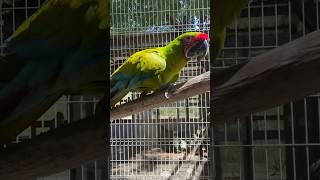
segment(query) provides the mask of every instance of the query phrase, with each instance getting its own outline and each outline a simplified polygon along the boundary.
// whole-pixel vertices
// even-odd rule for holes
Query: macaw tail
[[[64,92],[64,88],[55,89],[55,86],[50,87],[51,81],[55,81],[58,74],[54,69],[49,69],[54,65],[49,64],[43,69],[37,67],[36,64],[28,63],[18,72],[16,76],[12,77],[7,76],[7,79],[0,77],[6,80],[13,79],[8,82],[5,82],[4,86],[0,90],[0,145],[7,143],[26,128],[46,111]],[[10,70],[3,69],[1,65],[2,70],[9,72]],[[1,64],[6,63],[2,58]],[[46,74],[43,72],[45,71],[49,72]],[[48,69],[52,70],[48,71]]]
[[[117,103],[121,101],[121,99],[130,91],[125,87],[127,86],[127,82],[118,82],[116,79],[112,78],[111,77],[110,84],[110,107],[114,107]]]

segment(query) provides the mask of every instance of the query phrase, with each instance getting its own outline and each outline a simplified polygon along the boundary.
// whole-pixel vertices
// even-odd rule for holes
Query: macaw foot
[[[165,97],[168,99],[172,97],[173,95],[172,94],[173,90],[176,85],[176,83],[172,83],[174,84],[171,84],[166,88]]]

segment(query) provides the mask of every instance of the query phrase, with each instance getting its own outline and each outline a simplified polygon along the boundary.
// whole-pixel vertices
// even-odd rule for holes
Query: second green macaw
[[[108,0],[47,0],[33,15],[20,25],[16,31],[5,41],[5,56],[0,57],[1,72],[0,83],[0,145],[7,142],[12,139],[31,124],[31,122],[39,118],[61,95],[73,93],[89,94],[104,94],[107,80],[106,71],[107,50],[108,4]]]
[[[181,71],[188,61],[189,60],[195,58],[199,60],[205,57],[208,51],[208,35],[201,32],[188,32],[179,36],[164,47],[143,50],[136,53],[131,56],[118,68],[115,71],[111,76],[110,85],[110,105],[113,106],[117,103],[129,92],[135,90],[144,94],[167,87],[178,79]]]
[[[211,30],[211,38],[210,38],[212,46],[211,57],[211,61],[214,61],[217,57],[219,53],[220,49],[222,49],[224,46],[226,35],[226,27],[232,23],[240,14],[241,11],[244,7],[250,1],[248,0],[213,0],[213,8],[212,6],[213,13],[213,17],[211,17],[213,20],[213,24]]]

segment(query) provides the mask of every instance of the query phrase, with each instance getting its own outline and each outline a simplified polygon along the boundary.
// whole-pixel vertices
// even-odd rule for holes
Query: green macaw
[[[212,53],[211,57],[211,61],[214,61],[217,57],[219,53],[220,49],[224,48],[224,44],[226,36],[226,27],[232,23],[240,14],[241,10],[245,7],[244,6],[248,4],[249,0],[213,0],[213,18],[212,16],[213,21],[213,25],[211,29],[211,36],[210,40],[212,44],[213,48],[210,52],[211,53]]]
[[[117,68],[111,76],[110,85],[110,103],[111,107],[117,103],[129,92],[135,90],[141,92],[144,94],[166,87],[175,82],[178,78],[182,69],[187,63],[189,59],[194,58],[200,59],[204,58],[208,51],[208,35],[201,32],[188,32],[179,36],[164,47],[148,49],[137,52],[128,58],[121,66]]]
[[[107,5],[109,4],[107,0],[47,0],[35,13],[19,26],[17,30],[5,41],[5,56],[0,57],[0,63],[1,67],[0,80],[0,145],[7,142],[12,139],[31,124],[35,120],[39,118],[56,100],[64,94],[80,93],[83,94],[104,94],[107,80],[106,73],[107,47],[108,9]]]

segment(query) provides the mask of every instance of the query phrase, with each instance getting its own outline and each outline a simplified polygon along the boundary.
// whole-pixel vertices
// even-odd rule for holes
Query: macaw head
[[[206,33],[198,32],[187,32],[182,35],[182,43],[184,47],[184,54],[186,59],[196,58],[198,62],[205,57],[208,52],[209,45],[208,44],[208,36]]]

